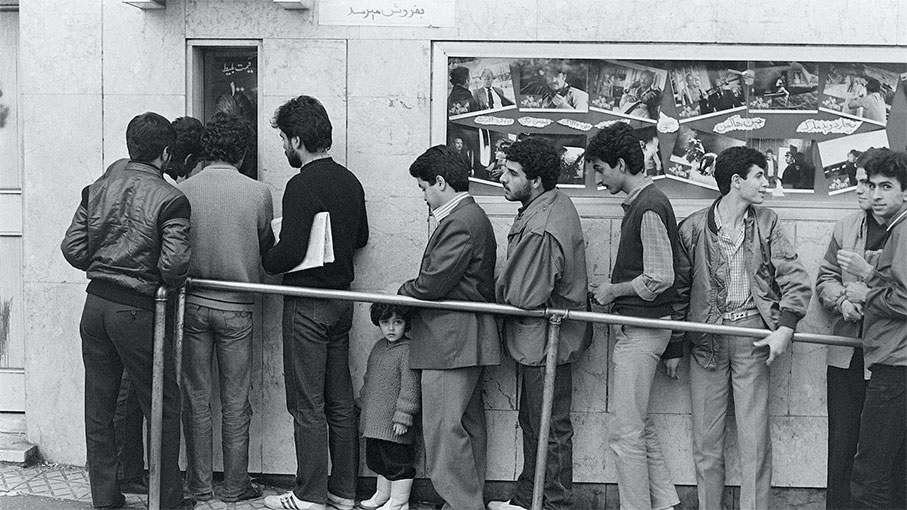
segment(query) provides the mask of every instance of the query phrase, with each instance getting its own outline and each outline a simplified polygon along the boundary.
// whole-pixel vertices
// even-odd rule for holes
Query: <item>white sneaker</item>
[[[509,500],[507,501],[492,501],[487,504],[487,510],[528,510],[518,505],[511,504]]]
[[[264,498],[264,503],[267,508],[277,510],[326,510],[325,505],[303,501],[297,498],[294,493],[291,491],[281,495],[272,495]]]
[[[328,500],[327,505],[324,507],[328,510],[353,510],[356,502],[352,499],[348,499],[340,497],[328,492],[327,498]]]

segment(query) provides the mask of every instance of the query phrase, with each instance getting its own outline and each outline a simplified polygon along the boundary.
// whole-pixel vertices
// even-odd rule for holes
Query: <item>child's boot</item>
[[[402,479],[402,480],[391,481],[391,486],[390,499],[378,510],[409,510],[409,499],[414,479]]]
[[[377,510],[380,508],[390,499],[392,482],[383,476],[378,475],[377,480],[376,492],[370,499],[362,501],[358,504],[357,509],[362,510]]]

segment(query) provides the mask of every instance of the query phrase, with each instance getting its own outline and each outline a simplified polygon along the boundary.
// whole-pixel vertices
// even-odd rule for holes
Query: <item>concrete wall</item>
[[[85,285],[84,275],[68,266],[59,254],[59,243],[78,201],[80,189],[100,175],[105,165],[125,155],[124,127],[133,115],[150,109],[171,118],[186,114],[186,39],[260,39],[260,177],[272,187],[278,214],[283,187],[294,171],[286,165],[277,134],[268,124],[270,113],[286,99],[305,92],[322,99],[334,123],[334,157],[355,172],[366,188],[372,238],[359,257],[355,290],[390,291],[415,274],[427,236],[426,209],[418,189],[406,171],[410,162],[430,144],[431,41],[537,41],[729,44],[865,45],[895,47],[907,43],[907,0],[841,1],[806,0],[793,9],[788,1],[740,2],[643,0],[632,4],[586,0],[495,0],[494,19],[487,19],[489,2],[466,0],[457,2],[457,28],[429,29],[318,26],[313,12],[287,11],[266,0],[192,0],[168,2],[166,10],[143,11],[114,0],[69,2],[31,0],[21,3],[21,96],[24,125],[25,272],[28,436],[52,462],[84,463],[83,380],[78,326]],[[775,485],[819,488],[825,484],[824,348],[799,345],[772,366],[772,428],[775,446]],[[284,409],[278,298],[263,299],[263,323],[255,361],[252,471],[290,473],[295,466],[290,418]],[[607,447],[609,334],[597,326],[595,344],[577,365],[574,391],[575,479],[580,482],[615,482],[614,464]],[[489,429],[489,478],[512,481],[522,463],[516,416],[516,381],[512,362],[489,371],[486,382]],[[652,408],[677,484],[694,484],[690,445],[688,377],[685,369],[678,384],[657,376]],[[618,236],[620,209],[614,199],[581,200],[591,274],[606,277]],[[848,211],[837,209],[784,209],[780,211],[808,266],[815,269],[834,220]],[[357,306],[350,361],[357,386],[361,384],[366,357],[378,334],[368,320],[365,305]],[[499,200],[484,200],[499,237],[499,257],[515,207]],[[690,200],[677,204],[680,217],[705,204]],[[730,460],[729,483],[737,481],[737,464]],[[733,436],[728,447],[731,460],[737,457]]]

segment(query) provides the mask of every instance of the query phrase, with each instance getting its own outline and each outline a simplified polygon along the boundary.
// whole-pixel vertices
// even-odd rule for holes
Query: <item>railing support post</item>
[[[162,285],[158,290],[155,297],[155,316],[153,354],[153,367],[150,436],[149,483],[148,506],[149,510],[160,510],[161,458],[163,382],[164,376],[164,345],[166,325],[166,314],[167,288]]]
[[[186,298],[186,286],[182,286],[179,290],[177,298],[174,321],[174,352],[176,377],[177,385],[181,386],[181,369],[183,358],[183,343],[184,321]]]
[[[547,451],[553,401],[559,341],[559,332],[562,316],[553,313],[549,318],[548,336],[546,350],[546,359],[542,406],[539,429],[539,436],[536,457],[532,502],[532,510],[542,510],[547,458]]]

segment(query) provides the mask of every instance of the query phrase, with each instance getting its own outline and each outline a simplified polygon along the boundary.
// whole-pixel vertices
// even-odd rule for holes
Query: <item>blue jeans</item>
[[[151,395],[153,363],[154,312],[113,302],[88,293],[80,324],[83,363],[85,370],[85,421],[87,456],[93,506],[103,506],[119,503],[120,493],[117,481],[117,457],[113,422],[123,370],[127,370],[139,399],[139,403],[146,418],[151,416]],[[179,468],[180,432],[179,427],[180,401],[170,341],[165,346],[163,382],[160,498],[162,508],[176,508],[183,499],[181,474]]]
[[[355,499],[359,463],[358,422],[354,406],[353,391],[349,367],[349,333],[352,323],[352,302],[289,297],[284,299],[283,328],[283,347],[287,408],[294,421],[294,434],[297,462],[296,486],[293,492],[302,501],[323,504],[327,503],[327,491],[342,498]],[[328,482],[328,460],[330,456],[331,476]]]
[[[249,428],[252,411],[249,399],[251,380],[252,336],[252,312],[220,310],[187,302],[184,323],[184,339],[182,373],[183,419],[187,459],[187,488],[191,496],[212,494],[212,414],[211,407],[212,361],[216,354],[219,371],[220,398],[222,410],[222,442],[224,478],[222,497],[238,497],[251,485],[248,470]]]
[[[881,509],[904,508],[907,497],[907,476],[905,466],[907,455],[907,366],[874,365],[866,393],[866,397],[861,418],[859,441],[853,467],[851,482],[853,509]]]

